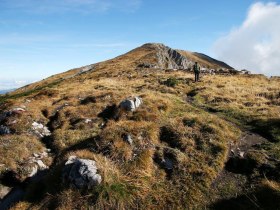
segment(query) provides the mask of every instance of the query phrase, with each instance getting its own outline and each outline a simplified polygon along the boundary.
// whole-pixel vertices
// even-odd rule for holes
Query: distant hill
[[[0,90],[0,94],[5,94],[14,90],[16,89],[8,89],[6,90]]]

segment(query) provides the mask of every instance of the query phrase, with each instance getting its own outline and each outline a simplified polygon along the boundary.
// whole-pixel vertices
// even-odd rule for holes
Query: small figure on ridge
[[[193,66],[193,70],[195,74],[195,82],[199,81],[200,66],[199,66],[197,62],[195,62],[195,64]]]

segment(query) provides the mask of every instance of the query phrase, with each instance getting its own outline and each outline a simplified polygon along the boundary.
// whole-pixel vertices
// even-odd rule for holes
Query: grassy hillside
[[[222,68],[229,69],[233,69],[233,68],[225,63],[214,59],[208,56],[201,53],[199,53],[187,51],[180,50],[180,53],[187,58],[194,61],[198,62],[202,67],[212,69],[218,69]]]
[[[156,57],[150,49],[140,48],[114,59],[94,65],[94,69],[80,74],[81,69],[76,69],[29,86],[1,98],[1,113],[20,106],[27,111],[10,116],[2,122],[9,126],[12,133],[0,137],[0,163],[0,188],[6,185],[7,174],[12,174],[17,182],[24,182],[25,197],[11,209],[183,209],[222,208],[233,202],[239,204],[246,209],[280,207],[272,201],[279,199],[280,188],[279,171],[280,149],[279,103],[280,97],[280,80],[270,80],[262,76],[248,75],[225,76],[219,75],[204,75],[201,82],[193,83],[193,74],[182,71],[174,71],[151,68],[137,68],[140,62],[155,62]],[[100,185],[92,189],[79,190],[62,181],[62,172],[65,162],[70,155],[95,160],[103,180]],[[257,133],[266,138],[263,143],[253,147],[246,147],[246,155],[235,163],[234,170],[224,171],[231,156],[231,149],[238,145],[245,132]],[[33,182],[25,182],[30,172],[27,161],[33,154],[43,152],[47,147],[52,152],[42,160],[49,168],[40,180]],[[119,104],[129,96],[138,96],[142,98],[143,104],[133,112],[120,109]],[[49,128],[51,135],[41,138],[32,131],[32,122],[40,122]],[[123,139],[125,135],[130,135],[133,141],[132,145]],[[241,165],[252,170],[248,171],[237,170]]]

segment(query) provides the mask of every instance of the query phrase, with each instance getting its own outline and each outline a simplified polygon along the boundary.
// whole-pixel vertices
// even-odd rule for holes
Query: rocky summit
[[[150,63],[143,63],[139,64],[139,67],[145,67],[149,68],[151,67],[163,69],[180,69],[191,70],[194,63],[200,61],[201,65],[204,69],[209,69],[211,68],[216,70],[223,69],[228,69],[232,70],[233,68],[226,64],[222,62],[200,53],[197,53],[180,50],[176,50],[164,45],[165,44],[157,43],[148,43],[135,50],[145,49],[149,51],[154,52],[152,56],[154,56],[155,57],[154,62]]]
[[[246,70],[238,71],[225,63],[200,53],[174,49],[159,43],[148,43],[110,60],[72,69],[18,89],[0,97],[0,209],[239,209],[280,209],[280,111],[280,81],[278,77],[267,78],[263,75],[255,75]],[[199,82],[194,81],[193,65],[196,61],[201,68]]]
[[[156,51],[157,63],[156,67],[158,67],[162,69],[186,69],[191,68],[194,63],[194,62],[188,59],[184,56],[178,51],[166,46],[162,44],[146,44],[141,47],[148,48],[149,48]]]

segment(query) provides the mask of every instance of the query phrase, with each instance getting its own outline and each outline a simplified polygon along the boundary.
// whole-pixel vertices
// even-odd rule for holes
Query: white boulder
[[[72,185],[79,189],[86,188],[90,189],[91,188],[101,183],[102,179],[100,174],[97,173],[97,167],[95,161],[87,159],[82,159],[78,158],[75,156],[70,156],[65,164],[65,166],[63,170],[63,179],[68,182]]]
[[[143,103],[141,98],[139,97],[131,97],[133,98],[129,98],[124,100],[120,103],[120,107],[126,110],[127,111],[134,111],[136,109]]]
[[[32,124],[32,129],[34,132],[36,134],[42,138],[46,136],[50,136],[51,134],[51,133],[47,127],[40,123],[34,122]]]

